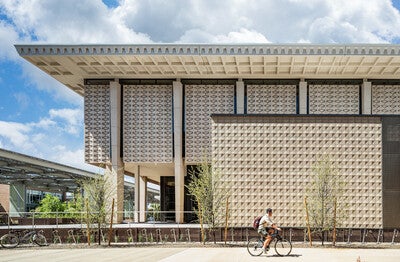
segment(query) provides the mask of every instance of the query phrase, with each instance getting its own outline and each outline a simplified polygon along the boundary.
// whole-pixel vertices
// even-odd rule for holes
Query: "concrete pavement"
[[[245,247],[220,248],[202,247],[198,248],[182,247],[169,247],[155,246],[153,247],[128,247],[118,248],[114,247],[108,248],[101,247],[91,248],[58,248],[54,249],[50,248],[18,248],[10,250],[4,249],[0,249],[0,261],[23,261],[42,262],[46,261],[63,262],[72,262],[77,261],[81,262],[92,261],[100,262],[107,261],[119,262],[130,261],[160,261],[167,262],[188,261],[192,262],[201,261],[259,261],[277,261],[281,262],[286,261],[294,262],[309,261],[321,261],[325,262],[334,261],[364,262],[369,261],[373,261],[396,262],[400,261],[400,249],[348,249],[342,248],[338,249],[326,248],[294,248],[290,256],[286,257],[278,257],[273,250],[269,254],[258,257],[253,257],[249,255]]]

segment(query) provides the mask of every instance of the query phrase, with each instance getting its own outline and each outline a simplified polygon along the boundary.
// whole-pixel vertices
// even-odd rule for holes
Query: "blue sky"
[[[311,43],[400,43],[400,0],[391,1],[387,0],[284,0],[280,1],[270,0],[259,1],[251,0],[220,1],[204,0],[180,0],[174,1],[152,0],[71,0],[67,1],[51,0],[1,0],[0,5],[0,147],[30,155],[93,171],[98,170],[84,163],[83,110],[83,99],[18,56],[13,45],[19,43],[46,44],[128,43],[132,44],[151,43]]]

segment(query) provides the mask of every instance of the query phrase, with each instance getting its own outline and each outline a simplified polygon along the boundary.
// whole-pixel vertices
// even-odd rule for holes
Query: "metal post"
[[[289,230],[289,241],[292,242],[292,238],[293,230],[291,227]]]
[[[87,212],[86,217],[87,215],[87,242],[90,247],[90,226],[89,213],[88,200],[86,200],[86,208]]]
[[[396,229],[394,229],[393,234],[391,245],[394,245],[394,241],[395,239],[398,235],[398,230]]]
[[[362,233],[363,231],[362,236],[362,244],[365,244],[365,238],[367,235],[368,234],[367,229],[363,229]]]
[[[310,229],[309,218],[307,203],[307,197],[304,198],[304,203],[306,211],[306,220],[307,224],[308,236],[311,248],[312,246],[311,231]]]
[[[335,197],[334,204],[334,213],[333,228],[333,246],[335,246],[336,242],[336,217],[337,201]]]
[[[111,218],[109,231],[108,238],[108,245],[109,247],[111,243],[112,227],[113,223],[114,211],[114,204],[115,200],[113,197],[112,203]],[[100,236],[99,237],[100,239]]]
[[[34,229],[34,223],[35,215],[35,211],[33,211],[32,220],[32,229]]]
[[[228,233],[228,219],[229,211],[228,213],[229,207],[229,197],[227,197],[226,200],[226,207],[225,222],[225,226],[224,239],[226,245]]]
[[[377,240],[377,244],[380,244],[381,240],[383,243],[383,229],[379,229],[378,234]]]
[[[352,235],[352,231],[350,227],[348,230],[348,237],[347,244],[350,244],[351,237]]]

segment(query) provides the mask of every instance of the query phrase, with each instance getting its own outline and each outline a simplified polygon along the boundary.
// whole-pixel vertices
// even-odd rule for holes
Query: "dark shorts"
[[[267,228],[263,228],[258,230],[258,233],[265,237],[265,236],[273,234],[272,233],[272,229],[268,227]]]

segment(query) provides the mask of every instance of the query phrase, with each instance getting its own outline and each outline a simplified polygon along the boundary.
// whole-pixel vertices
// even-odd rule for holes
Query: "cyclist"
[[[258,230],[258,233],[264,237],[265,239],[263,246],[263,250],[266,254],[269,249],[269,245],[272,240],[272,236],[270,236],[274,233],[274,229],[278,230],[282,230],[272,221],[272,211],[271,207],[266,209],[266,214],[261,218]]]

